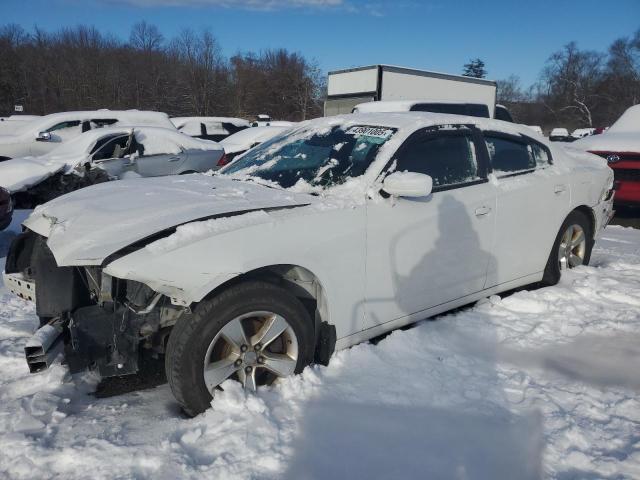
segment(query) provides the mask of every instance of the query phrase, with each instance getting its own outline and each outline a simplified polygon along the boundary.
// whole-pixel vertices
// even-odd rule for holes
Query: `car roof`
[[[152,125],[161,126],[167,128],[175,128],[166,113],[151,111],[129,110],[122,111],[116,110],[101,109],[93,111],[73,111],[54,113],[37,118],[25,123],[24,128],[19,133],[46,128],[56,122],[60,122],[78,120],[82,121],[96,119],[116,119],[119,125]]]
[[[473,125],[482,130],[496,131],[518,135],[524,135],[531,136],[531,130],[526,126],[489,118],[426,112],[396,112],[390,113],[376,112],[374,113],[358,113],[341,115],[308,121],[300,124],[315,122],[321,125],[326,122],[327,126],[341,124],[381,126],[395,128],[401,130],[414,130],[439,125],[451,125],[460,124]]]

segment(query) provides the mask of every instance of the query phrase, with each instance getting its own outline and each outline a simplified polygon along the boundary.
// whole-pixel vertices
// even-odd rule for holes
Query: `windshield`
[[[325,187],[343,183],[350,177],[357,177],[363,174],[376,156],[381,146],[395,133],[396,129],[374,126],[337,126],[320,131],[315,129],[305,129],[288,132],[254,148],[222,170],[222,174],[231,174],[248,175],[275,182],[284,188],[289,188],[301,180],[313,186]]]

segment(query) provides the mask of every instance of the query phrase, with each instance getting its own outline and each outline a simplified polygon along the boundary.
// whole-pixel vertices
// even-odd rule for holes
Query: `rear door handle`
[[[180,157],[176,156],[171,156],[173,157],[169,157],[168,161],[173,162],[180,161],[181,159]]]
[[[491,208],[486,206],[483,206],[476,208],[475,213],[475,215],[478,217],[484,216],[490,213],[491,209]]]
[[[555,185],[554,189],[554,193],[559,194],[560,194],[566,191],[567,187],[563,184],[558,184],[560,185]]]

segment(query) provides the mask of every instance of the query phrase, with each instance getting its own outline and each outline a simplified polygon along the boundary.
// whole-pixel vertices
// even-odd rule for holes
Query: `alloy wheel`
[[[286,319],[276,313],[264,311],[255,311],[238,316],[226,324],[215,336],[208,348],[204,360],[204,381],[212,396],[217,387],[228,378],[236,378],[247,390],[256,390],[258,386],[272,383],[277,378],[292,375],[295,371],[298,359],[298,341],[293,329]]]
[[[586,250],[586,237],[584,229],[579,224],[573,224],[566,229],[561,239],[558,251],[558,259],[561,271],[562,270],[574,268],[584,263],[584,261]]]

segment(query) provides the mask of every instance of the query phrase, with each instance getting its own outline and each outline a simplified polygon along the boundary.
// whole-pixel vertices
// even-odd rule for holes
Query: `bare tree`
[[[146,21],[136,22],[132,28],[129,39],[130,46],[136,49],[144,51],[144,52],[157,51],[161,49],[164,40],[163,36],[155,25],[146,23]]]
[[[604,95],[598,90],[603,78],[604,55],[598,52],[590,51],[580,51],[575,42],[571,42],[561,50],[551,55],[544,70],[543,78],[547,91],[544,100],[549,109],[555,112],[572,111],[582,123],[589,127],[593,126],[593,111],[598,105],[603,103]]]

